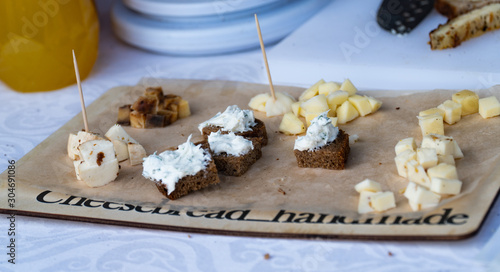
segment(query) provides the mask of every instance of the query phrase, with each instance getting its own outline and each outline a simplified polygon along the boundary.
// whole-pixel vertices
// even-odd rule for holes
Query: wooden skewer
[[[260,27],[259,22],[257,16],[257,14],[254,14],[255,18],[256,25],[258,33],[260,44],[260,45],[262,52],[268,77],[270,89],[273,100],[276,101],[276,98],[274,89],[271,76],[267,58],[264,45]]]
[[[89,129],[88,124],[86,111],[84,99],[81,85],[80,76],[77,62],[74,50],[72,50],[74,67],[77,83],[79,91],[83,118],[85,129],[86,132],[89,132]]]

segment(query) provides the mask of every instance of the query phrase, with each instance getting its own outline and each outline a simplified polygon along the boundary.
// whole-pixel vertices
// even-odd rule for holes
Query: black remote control
[[[417,26],[430,12],[433,8],[434,4],[434,0],[383,0],[377,14],[377,23],[383,28],[394,34],[407,34]]]

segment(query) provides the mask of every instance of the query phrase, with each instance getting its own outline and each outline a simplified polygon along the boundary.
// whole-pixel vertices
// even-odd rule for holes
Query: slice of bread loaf
[[[493,3],[500,3],[500,0],[436,0],[434,5],[437,11],[442,14],[446,16],[450,19],[452,19],[458,16]]]
[[[468,13],[459,16],[449,21],[445,25],[441,25],[436,29],[430,32],[430,44],[432,50],[451,48],[455,47],[461,44],[462,42],[481,35],[488,31],[494,30],[500,28],[500,3],[494,3],[472,11]]]

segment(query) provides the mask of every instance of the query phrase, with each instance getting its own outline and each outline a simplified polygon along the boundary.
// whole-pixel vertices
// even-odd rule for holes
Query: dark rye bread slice
[[[209,186],[209,185],[216,184],[220,182],[216,165],[212,157],[209,163],[205,169],[200,171],[194,175],[185,176],[176,183],[174,191],[168,194],[167,185],[163,184],[160,182],[155,182],[158,190],[170,200],[175,200],[194,191],[202,189]],[[174,150],[177,148],[172,148],[169,150]],[[206,149],[209,153],[212,153]],[[198,145],[198,143],[194,145]]]
[[[266,129],[264,122],[258,119],[255,119],[256,124],[252,129],[251,131],[239,132],[234,134],[237,135],[242,136],[246,138],[261,138],[261,142],[262,146],[263,146],[267,145],[268,141],[268,139]],[[209,135],[213,132],[221,131],[222,134],[227,134],[230,132],[219,130],[222,128],[221,127],[215,126],[207,126],[202,129],[202,133],[205,140],[207,140]]]
[[[458,16],[466,13],[478,8],[480,8],[493,3],[500,3],[500,0],[436,0],[434,4],[437,11],[450,19],[452,19]]]
[[[348,158],[348,154],[350,150],[349,143],[349,135],[340,129],[337,137],[333,142],[316,150],[312,151],[307,151],[309,150],[301,151],[294,148],[294,153],[296,157],[297,161],[299,167],[308,168],[322,168],[334,170],[340,170],[345,169],[345,165]]]
[[[238,156],[229,155],[224,152],[220,154],[211,154],[217,167],[218,172],[225,175],[230,176],[240,176],[247,172],[250,167],[259,159],[262,157],[261,144],[259,138],[252,138],[248,139],[251,140],[254,148],[244,155]]]

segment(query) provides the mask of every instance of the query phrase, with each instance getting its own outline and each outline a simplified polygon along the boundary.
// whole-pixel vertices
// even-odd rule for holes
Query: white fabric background
[[[7,232],[10,225],[6,215],[0,215],[0,260],[0,271],[223,271],[500,271],[500,233],[497,229],[500,222],[500,202],[496,201],[480,232],[472,238],[460,241],[440,242],[413,242],[333,240],[329,241],[286,239],[271,239],[182,233],[28,217],[16,216],[16,265],[7,263]],[[143,77],[185,78],[194,79],[215,79],[267,83],[261,60],[260,50],[220,56],[187,58],[154,55],[122,44],[113,37],[109,20],[109,2],[100,2],[99,6],[101,17],[101,39],[99,57],[92,74],[83,83],[87,106],[111,87],[122,85],[134,85]],[[80,111],[76,85],[52,92],[29,94],[13,92],[0,83],[0,171],[5,170],[10,159],[18,160]],[[4,201],[7,192],[0,192],[0,201]],[[270,254],[270,259],[263,258],[266,253]]]

